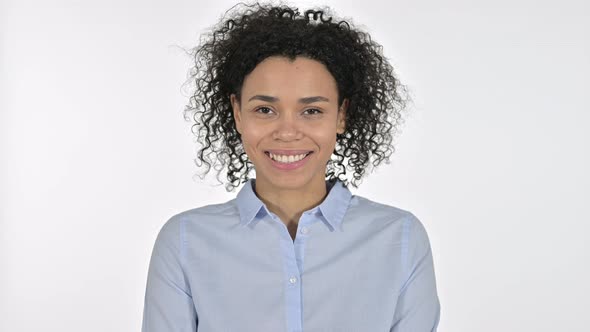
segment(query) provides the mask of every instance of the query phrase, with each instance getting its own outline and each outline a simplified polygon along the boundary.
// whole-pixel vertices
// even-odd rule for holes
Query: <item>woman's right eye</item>
[[[269,112],[273,112],[272,111],[270,108],[266,107],[260,107],[256,109],[255,108],[255,112],[261,114],[267,115],[271,113]]]

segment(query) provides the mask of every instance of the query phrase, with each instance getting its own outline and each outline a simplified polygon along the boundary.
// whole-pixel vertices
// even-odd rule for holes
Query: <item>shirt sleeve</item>
[[[428,236],[423,224],[411,213],[405,221],[406,250],[403,254],[402,261],[407,277],[399,292],[393,324],[390,332],[437,332],[440,316],[440,305],[437,291],[432,252]]]
[[[197,330],[198,320],[194,304],[188,283],[182,267],[182,246],[181,219],[173,217],[166,222],[158,234],[154,245],[149,265],[143,311],[142,332],[193,332]]]

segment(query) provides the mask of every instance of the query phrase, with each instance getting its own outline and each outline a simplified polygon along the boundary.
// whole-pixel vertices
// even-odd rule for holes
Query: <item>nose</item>
[[[273,133],[273,138],[278,140],[289,141],[294,140],[300,138],[302,134],[299,128],[300,125],[297,121],[292,113],[284,112],[277,121],[276,124],[277,125]]]

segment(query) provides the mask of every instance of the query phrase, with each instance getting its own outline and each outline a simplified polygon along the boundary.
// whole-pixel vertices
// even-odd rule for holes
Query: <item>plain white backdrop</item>
[[[355,194],[412,211],[424,224],[431,239],[441,306],[440,332],[557,331],[586,331],[590,323],[590,247],[587,240],[590,229],[589,85],[590,69],[590,5],[585,1],[362,1],[290,2],[305,9],[311,4],[326,4],[373,35],[415,98],[391,161],[368,176]],[[75,332],[136,331],[140,329],[148,262],[157,232],[169,217],[184,210],[234,198],[211,178],[201,183],[194,163],[196,144],[182,113],[187,97],[182,88],[191,61],[180,48],[195,46],[201,33],[218,20],[235,1],[113,1],[4,1],[0,6],[0,332],[45,331]]]

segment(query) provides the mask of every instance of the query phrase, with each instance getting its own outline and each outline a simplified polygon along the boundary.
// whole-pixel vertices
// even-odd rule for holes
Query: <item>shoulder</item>
[[[234,216],[238,214],[237,206],[234,198],[225,202],[215,204],[211,204],[189,209],[179,212],[172,216],[168,222],[176,223],[197,222],[205,222],[215,220],[219,218]]]
[[[375,201],[365,197],[357,195],[353,195],[350,202],[349,211],[352,214],[356,216],[361,216],[368,217],[372,220],[383,220],[403,222],[404,219],[410,219],[415,218],[414,214],[407,210],[400,207]]]
[[[159,232],[160,236],[172,237],[179,236],[184,232],[186,228],[192,225],[205,224],[218,224],[220,220],[236,218],[238,215],[237,207],[234,198],[225,202],[215,204],[211,204],[184,210],[177,213],[168,218],[161,227]]]
[[[361,221],[365,223],[368,221],[372,224],[379,224],[382,228],[386,224],[393,227],[399,236],[399,240],[407,247],[416,249],[421,248],[425,249],[430,247],[428,235],[424,225],[418,217],[412,212],[404,208],[375,201],[362,196],[353,195],[349,207],[349,220]]]

